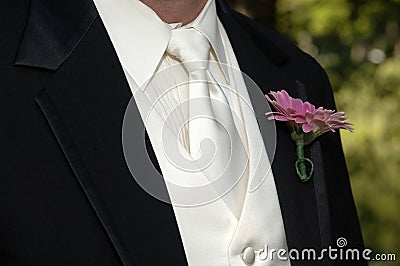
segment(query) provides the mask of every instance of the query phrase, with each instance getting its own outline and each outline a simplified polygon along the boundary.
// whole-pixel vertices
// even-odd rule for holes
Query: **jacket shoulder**
[[[296,45],[283,34],[265,26],[265,25],[253,20],[239,12],[233,11],[233,15],[251,36],[254,42],[256,42],[263,51],[268,49],[271,44],[278,48],[283,53],[287,56],[286,62],[280,65],[280,69],[286,73],[289,77],[302,83],[305,87],[309,95],[316,100],[319,104],[329,108],[335,108],[332,90],[328,77],[325,71],[315,58],[299,49]],[[270,45],[265,45],[269,43]]]

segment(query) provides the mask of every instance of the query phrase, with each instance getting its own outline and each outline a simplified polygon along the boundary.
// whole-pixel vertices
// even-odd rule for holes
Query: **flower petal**
[[[305,122],[302,126],[302,130],[306,133],[308,133],[312,131],[313,127],[310,125],[306,123]]]
[[[275,120],[288,122],[291,127],[295,126],[302,129],[306,134],[312,131],[313,136],[318,136],[329,131],[334,131],[337,129],[343,129],[353,131],[352,124],[344,120],[348,119],[344,112],[335,112],[334,110],[324,109],[322,106],[317,108],[312,104],[308,102],[304,102],[300,99],[291,97],[285,90],[271,91],[268,95],[264,95],[268,101],[277,112],[270,112],[266,113],[269,120],[275,119]]]

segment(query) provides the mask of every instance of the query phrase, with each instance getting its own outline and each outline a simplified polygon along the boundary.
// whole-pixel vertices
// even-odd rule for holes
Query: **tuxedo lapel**
[[[16,65],[37,67],[52,70],[56,70],[69,56],[83,37],[98,15],[94,5],[91,0],[50,1],[40,0],[30,0],[29,12],[24,32],[15,59]]]
[[[47,120],[58,142],[61,147],[66,158],[86,196],[95,212],[113,245],[121,260],[124,265],[135,265],[135,264],[118,230],[108,212],[96,186],[81,159],[77,149],[71,139],[68,132],[59,116],[57,111],[46,91],[42,90],[36,97],[36,101]]]
[[[41,92],[37,95],[36,100],[57,139],[62,150],[83,190],[124,265],[134,265],[133,259],[139,265],[147,265],[151,261],[157,264],[166,263],[170,265],[183,265],[187,263],[172,207],[152,197],[137,184],[126,165],[122,149],[122,124],[125,110],[132,95],[115,52],[103,26],[92,6],[87,8],[85,12],[55,21],[41,20],[43,10],[47,10],[43,5],[44,1],[33,1],[30,14],[15,62],[16,66],[37,67],[56,71]],[[137,166],[145,169],[146,177],[152,178],[161,184],[163,181],[157,169],[158,165],[151,148],[148,156],[146,147],[152,147],[145,135],[145,129],[138,110],[131,118],[136,128],[134,137],[140,138],[142,145],[135,147],[137,156],[140,162],[149,162],[141,157],[149,157],[156,163],[154,167],[150,162],[146,165],[141,164]],[[41,43],[41,46],[29,45],[33,40],[38,28],[45,28],[52,23],[56,23],[62,28],[75,23],[76,31],[67,31],[58,36],[36,36],[45,39],[50,38],[50,43]],[[66,4],[72,13],[81,7],[81,1],[74,1],[74,8],[72,3]],[[157,258],[152,254],[157,249]],[[173,247],[173,253],[169,247]]]
[[[265,40],[261,43],[255,41],[249,32],[234,18],[235,14],[228,14],[221,12],[219,16],[226,30],[231,42],[242,71],[255,81],[261,90],[247,83],[251,100],[267,150],[272,166],[283,218],[289,248],[298,248],[311,247],[320,248],[320,240],[318,218],[314,193],[314,187],[312,182],[304,184],[299,181],[294,168],[295,156],[295,143],[291,140],[289,131],[284,123],[276,123],[277,140],[276,149],[270,140],[271,136],[271,123],[266,119],[265,112],[269,110],[268,105],[263,95],[272,90],[286,89],[293,96],[298,95],[295,81],[289,77],[280,69],[280,65],[288,64],[289,57],[282,50]],[[299,265],[296,261],[292,265]]]

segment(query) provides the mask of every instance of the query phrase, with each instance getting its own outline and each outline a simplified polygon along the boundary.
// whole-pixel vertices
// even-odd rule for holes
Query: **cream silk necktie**
[[[209,70],[210,42],[202,33],[193,28],[180,28],[172,30],[172,35],[167,48],[167,53],[181,61],[189,75],[188,92],[188,118],[187,122],[189,134],[189,153],[214,187],[237,218],[239,219],[246,193],[248,174],[248,156],[233,119],[234,112],[230,108],[226,95]]]

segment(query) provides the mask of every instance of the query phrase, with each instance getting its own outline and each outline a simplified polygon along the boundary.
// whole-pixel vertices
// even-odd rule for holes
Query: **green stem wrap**
[[[297,160],[295,164],[295,166],[297,174],[300,178],[303,183],[309,181],[314,171],[314,166],[312,161],[304,156],[304,145],[301,143],[297,143],[296,152],[297,150]],[[310,165],[311,169],[309,174],[307,174],[307,170],[306,163],[307,161]]]

